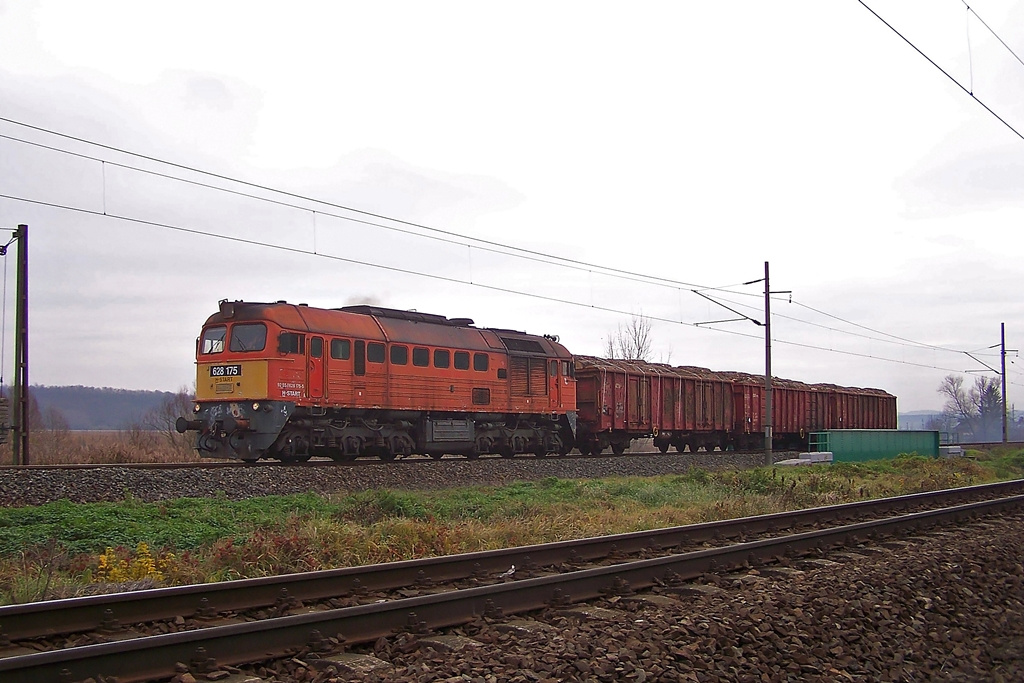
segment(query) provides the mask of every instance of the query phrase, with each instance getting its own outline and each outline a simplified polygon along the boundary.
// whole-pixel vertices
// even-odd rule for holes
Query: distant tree
[[[175,393],[167,397],[156,407],[146,412],[142,417],[141,424],[145,429],[158,432],[172,449],[184,453],[190,453],[193,448],[194,435],[189,433],[183,434],[178,433],[175,426],[178,417],[182,416],[191,417],[195,393],[193,388],[183,386]]]
[[[624,326],[620,324],[615,332],[611,333],[606,339],[605,357],[613,359],[638,360],[650,362],[652,358],[651,320],[641,314],[632,314],[630,321]]]
[[[955,375],[947,375],[937,390],[947,398],[943,411],[943,416],[960,431],[967,431],[976,440],[997,440],[1001,438],[1001,429],[1003,412],[1003,402],[998,380],[978,375],[975,379],[974,385],[968,389],[964,387],[964,377]]]

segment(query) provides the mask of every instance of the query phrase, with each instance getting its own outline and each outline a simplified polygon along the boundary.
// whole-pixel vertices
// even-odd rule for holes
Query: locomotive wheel
[[[432,459],[435,460],[439,460],[443,458],[444,453],[442,452],[430,452],[429,454]]]
[[[498,452],[501,457],[506,459],[513,458],[515,454],[511,446],[511,445],[506,444],[499,446]]]

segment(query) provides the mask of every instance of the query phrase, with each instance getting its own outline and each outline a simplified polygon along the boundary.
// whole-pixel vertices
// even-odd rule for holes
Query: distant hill
[[[54,386],[32,385],[29,390],[29,398],[37,403],[42,414],[46,416],[48,409],[55,409],[62,414],[71,430],[121,430],[139,422],[144,414],[160,405],[174,394],[166,391],[149,391],[77,386]]]

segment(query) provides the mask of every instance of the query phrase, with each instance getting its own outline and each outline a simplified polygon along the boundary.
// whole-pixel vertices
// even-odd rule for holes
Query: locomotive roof
[[[714,371],[707,368],[691,366],[674,366],[637,360],[609,359],[590,356],[575,356],[577,371],[592,368],[601,369],[609,371],[648,375],[668,375],[708,381],[720,381],[734,383],[764,385],[764,376],[735,371]],[[884,390],[873,388],[845,387],[832,384],[811,384],[773,376],[771,385],[775,388],[789,388],[815,391],[826,390],[862,394],[889,396]]]
[[[365,305],[344,307],[337,309],[325,309],[284,302],[265,303],[221,301],[220,311],[207,318],[206,325],[239,321],[251,322],[266,321],[275,323],[286,329],[340,336],[356,337],[370,341],[392,342],[485,351],[506,351],[521,354],[563,358],[570,358],[571,354],[553,338],[509,330],[474,327],[471,318],[445,318],[445,316]]]

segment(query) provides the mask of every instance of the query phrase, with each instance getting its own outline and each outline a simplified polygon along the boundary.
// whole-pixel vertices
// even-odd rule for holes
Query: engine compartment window
[[[412,354],[412,362],[414,366],[421,367],[427,367],[429,364],[429,360],[430,354],[429,349],[421,347],[414,347]]]
[[[231,330],[230,350],[234,352],[254,352],[264,350],[266,346],[267,328],[263,323],[248,323],[244,324],[235,324]]]
[[[454,367],[458,370],[468,370],[470,366],[470,356],[469,352],[461,351],[456,351],[454,354]]]
[[[485,353],[475,353],[473,356],[473,368],[475,371],[486,372],[489,367],[489,356]]]
[[[332,339],[330,347],[331,358],[338,360],[349,360],[351,353],[351,344],[350,340],[344,339]]]
[[[394,365],[404,365],[408,364],[408,347],[403,345],[392,345],[390,351],[390,362]]]
[[[278,338],[278,352],[286,354],[305,354],[305,337],[301,334],[290,332],[282,332]]]
[[[227,329],[226,326],[218,326],[206,329],[203,333],[200,345],[200,353],[203,354],[223,353]]]
[[[435,349],[433,357],[434,361],[434,368],[448,368],[450,365],[450,352],[446,349]]]
[[[369,342],[366,346],[366,358],[368,362],[375,363],[385,363],[385,344],[381,343]]]

